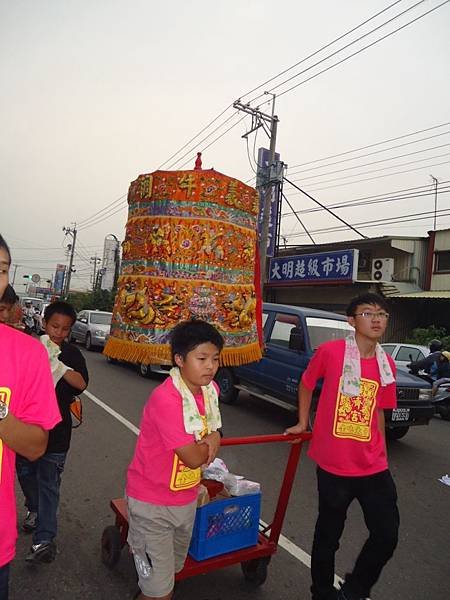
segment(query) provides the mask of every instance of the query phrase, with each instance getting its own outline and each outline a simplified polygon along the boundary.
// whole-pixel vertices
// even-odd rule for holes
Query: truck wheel
[[[120,557],[122,545],[120,531],[118,527],[112,524],[104,529],[101,540],[101,559],[104,565],[112,569],[118,561]]]
[[[147,364],[139,363],[138,367],[138,371],[141,376],[145,378],[149,378],[151,374],[151,369],[149,365]]]
[[[85,348],[90,351],[93,350],[92,342],[91,341],[91,337],[90,333],[87,333],[85,340]]]
[[[403,438],[407,433],[409,429],[409,426],[402,426],[404,427],[387,428],[386,431],[386,437],[390,440],[397,440]]]
[[[241,563],[241,568],[244,575],[245,580],[251,584],[256,587],[261,585],[265,582],[267,577],[268,565],[270,561],[270,558],[260,558],[247,561]]]
[[[443,420],[450,421],[450,403],[448,403],[439,406],[438,411],[440,415]]]
[[[215,380],[219,387],[220,393],[219,400],[225,404],[230,404],[234,403],[237,398],[239,391],[234,387],[235,385],[236,379],[233,372],[231,368],[220,368],[215,376]]]

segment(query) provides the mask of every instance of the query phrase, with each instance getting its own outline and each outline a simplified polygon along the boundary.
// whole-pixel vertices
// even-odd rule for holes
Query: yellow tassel
[[[154,364],[172,365],[170,345],[156,345],[139,343],[118,339],[113,337],[109,337],[103,353],[111,358],[133,363]],[[221,366],[237,366],[260,360],[262,357],[261,349],[258,343],[254,343],[236,348],[225,347],[221,352],[220,361]]]
[[[139,343],[118,339],[113,337],[109,337],[103,353],[111,358],[134,363],[153,364],[161,364],[172,365],[171,354],[169,345],[156,345]]]

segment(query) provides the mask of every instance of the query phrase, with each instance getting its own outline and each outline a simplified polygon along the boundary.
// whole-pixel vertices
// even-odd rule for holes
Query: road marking
[[[310,569],[311,567],[311,556],[305,551],[299,547],[294,544],[291,540],[282,534],[280,534],[278,545]],[[342,578],[335,574],[334,579],[334,586],[339,589],[339,584],[343,582]],[[263,527],[267,527],[269,525],[260,519],[260,522]]]
[[[137,427],[98,398],[88,391],[82,392],[91,400],[115,418],[124,425],[136,435],[138,435],[140,431],[138,427]]]
[[[290,540],[282,534],[280,534],[278,545],[310,569],[311,567],[311,556],[305,551],[296,545]],[[120,422],[137,436],[141,430],[137,427],[90,392],[84,391],[83,393],[91,400]],[[335,588],[344,580],[335,574],[334,581]],[[261,520],[260,521],[263,527],[267,527],[268,524]]]

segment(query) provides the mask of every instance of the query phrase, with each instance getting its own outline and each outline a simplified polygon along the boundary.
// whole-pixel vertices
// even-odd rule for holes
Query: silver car
[[[396,364],[397,368],[408,371],[407,366],[409,363],[418,361],[424,359],[431,352],[427,346],[405,343],[383,343],[382,346],[386,352],[390,354]]]
[[[93,310],[84,310],[77,314],[77,319],[72,328],[71,339],[83,343],[88,350],[98,347],[104,347],[106,339],[110,332],[112,313],[103,311]]]

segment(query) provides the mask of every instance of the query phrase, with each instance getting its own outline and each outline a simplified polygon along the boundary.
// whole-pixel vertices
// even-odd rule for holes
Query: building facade
[[[425,327],[432,324],[450,329],[450,319],[445,312],[450,298],[450,230],[430,232],[429,237],[385,236],[375,238],[280,249],[279,255],[270,261],[268,282],[265,286],[265,299],[278,303],[312,307],[343,313],[350,300],[355,296],[369,291],[381,294],[388,302],[391,317],[384,341],[400,341],[405,339],[415,327]],[[352,255],[354,262],[352,272],[345,277],[326,266],[333,258],[335,267],[341,253],[348,253],[348,261]],[[321,267],[315,275],[313,267],[314,263]],[[300,277],[304,271],[307,275]]]

